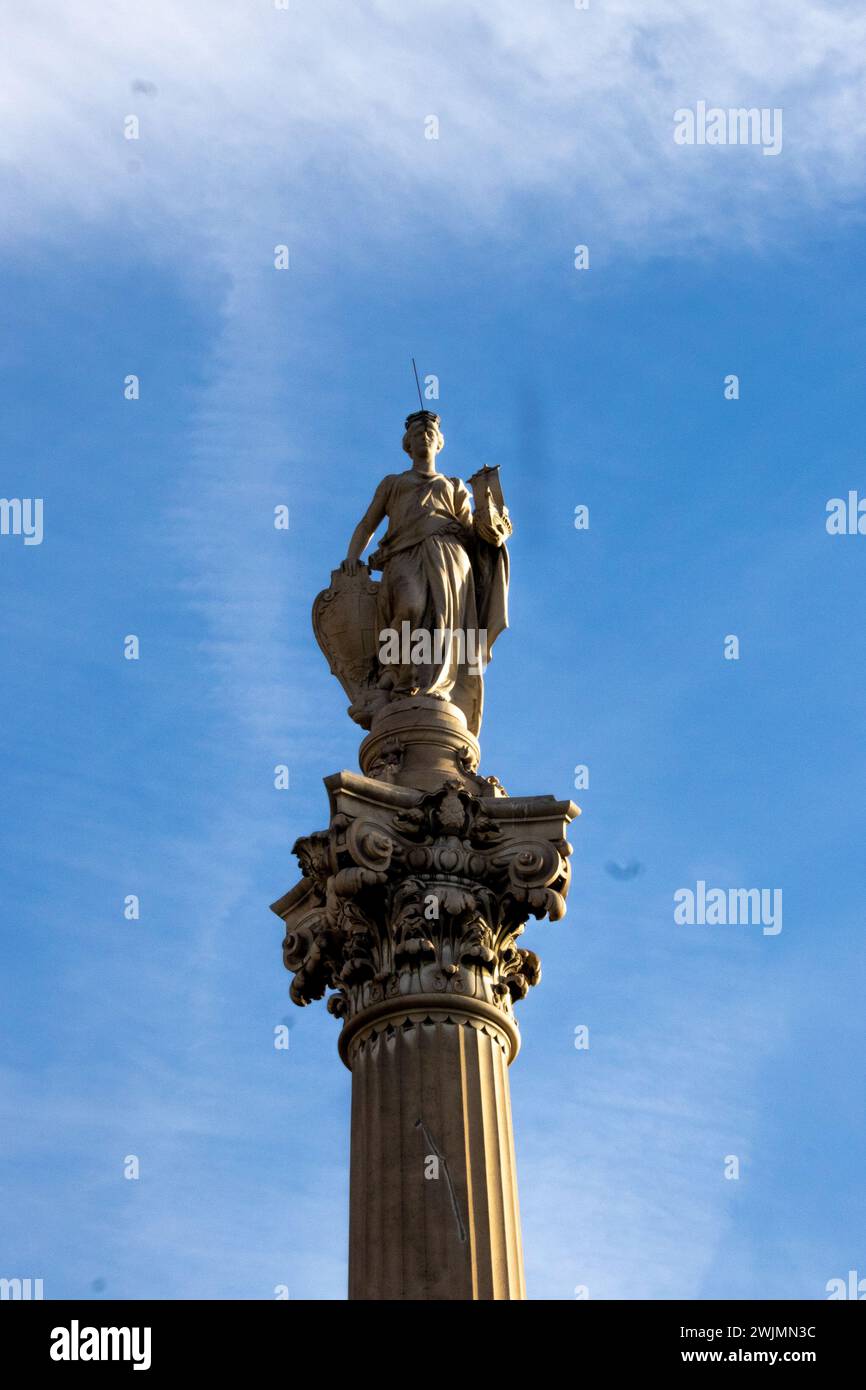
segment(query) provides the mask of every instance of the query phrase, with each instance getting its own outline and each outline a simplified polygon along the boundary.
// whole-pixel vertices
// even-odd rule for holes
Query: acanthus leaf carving
[[[294,890],[285,898],[284,962],[295,977],[289,994],[296,1003],[306,1004],[332,989],[328,1010],[345,1022],[380,1000],[436,992],[478,998],[507,1013],[541,979],[539,957],[515,944],[528,917],[562,917],[569,880],[563,806],[549,798],[529,798],[525,807],[513,799],[479,800],[456,779],[445,780],[437,791],[411,793],[371,779],[355,779],[363,785],[363,797],[336,795],[329,829],[298,839],[295,847],[310,893]]]

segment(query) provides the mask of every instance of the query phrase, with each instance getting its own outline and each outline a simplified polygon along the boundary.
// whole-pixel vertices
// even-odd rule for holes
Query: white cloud
[[[293,0],[288,11],[224,0],[153,0],[148,6],[93,0],[73,11],[37,2],[8,19],[3,93],[2,150],[7,188],[4,234],[62,236],[69,215],[91,224],[121,215],[161,239],[178,232],[231,242],[246,222],[280,220],[301,238],[330,234],[350,246],[360,225],[398,236],[401,224],[421,214],[474,227],[503,213],[513,196],[542,196],[609,239],[624,236],[635,250],[660,237],[765,238],[799,211],[846,202],[862,182],[866,131],[862,94],[866,51],[866,14],[858,4],[791,5],[785,0],[740,0],[712,9],[701,0],[669,4],[622,0],[577,11],[567,2],[527,5],[521,0],[448,0],[408,6],[393,0],[357,8],[325,0]],[[780,159],[765,160],[755,148],[679,148],[672,141],[672,111],[701,99],[725,105],[778,106],[785,111],[785,142]],[[133,111],[142,121],[139,142],[122,139],[123,117]],[[425,141],[422,122],[429,113],[440,117],[440,141]],[[156,85],[153,95],[132,90],[140,80]]]

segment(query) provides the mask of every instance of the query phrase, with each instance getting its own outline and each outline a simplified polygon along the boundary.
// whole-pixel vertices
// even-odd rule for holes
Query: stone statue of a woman
[[[340,573],[352,578],[362,573],[361,557],[386,517],[389,525],[378,549],[369,558],[369,569],[383,571],[376,598],[377,649],[375,666],[359,703],[376,709],[384,702],[415,694],[455,703],[464,713],[470,733],[478,734],[483,706],[483,672],[497,636],[507,625],[508,554],[504,543],[513,530],[499,491],[497,469],[484,469],[471,479],[477,507],[473,513],[469,491],[461,479],[438,473],[435,461],[444,444],[438,415],[422,409],[406,418],[403,447],[413,461],[410,469],[384,477],[353,534]]]

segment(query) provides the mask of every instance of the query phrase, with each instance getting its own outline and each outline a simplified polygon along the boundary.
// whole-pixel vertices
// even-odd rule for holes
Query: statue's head
[[[438,414],[424,409],[409,415],[406,419],[402,446],[405,452],[411,456],[414,462],[422,462],[432,466],[438,453],[444,446],[445,440],[440,428],[440,418]]]

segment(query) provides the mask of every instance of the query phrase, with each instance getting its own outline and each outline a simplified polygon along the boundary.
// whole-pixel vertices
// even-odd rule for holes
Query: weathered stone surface
[[[484,797],[504,794],[496,778],[482,778],[477,775],[480,753],[478,741],[469,733],[465,718],[457,705],[418,695],[393,702],[380,709],[372,722],[371,730],[359,749],[359,762],[366,775],[382,781],[428,791],[436,790],[446,780],[457,778],[467,790]]]
[[[349,1297],[355,1299],[491,1300],[525,1297],[508,1075],[509,1038],[494,1022],[430,1007],[370,1028],[352,1042],[353,1087],[350,1204]]]
[[[506,628],[509,558],[505,544],[513,529],[502,495],[497,468],[483,468],[473,476],[474,512],[465,483],[437,472],[436,457],[444,445],[438,414],[422,410],[408,417],[402,446],[412,459],[412,468],[382,478],[350,541],[347,556],[313,606],[313,630],[331,668],[351,698],[350,716],[366,729],[389,702],[419,695],[439,701],[459,712],[472,736],[479,733],[483,708],[483,674],[498,635]],[[361,558],[385,518],[390,524],[379,546],[364,565]],[[385,657],[387,632],[395,635],[399,655]],[[372,579],[372,571],[382,571],[381,582]]]
[[[528,916],[561,918],[570,876],[565,831],[577,808],[549,797],[482,799],[469,793],[457,778],[446,780],[436,792],[407,789],[343,771],[325,780],[331,803],[330,828],[299,839],[294,847],[305,877],[272,908],[285,921],[284,962],[294,976],[290,992],[295,1003],[306,1004],[332,990],[327,1008],[347,1024],[371,1006],[417,994],[479,999],[511,1019],[514,1005],[541,976],[538,957],[517,944]]]
[[[272,909],[285,921],[284,962],[293,975],[290,996],[301,1006],[329,994],[327,1007],[342,1023],[339,1053],[353,1074],[349,1297],[360,1299],[505,1299],[525,1296],[507,1068],[520,1046],[513,1007],[541,977],[538,956],[518,944],[528,917],[562,917],[570,878],[565,830],[578,808],[550,797],[475,796],[454,776],[427,793],[343,771],[326,779],[331,811],[329,828],[301,838],[294,847],[305,876]]]
[[[509,798],[498,779],[479,772],[483,678],[443,649],[423,643],[388,666],[377,643],[384,627],[407,621],[428,638],[459,622],[475,625],[486,665],[494,639],[507,624],[508,540],[512,528],[495,468],[473,475],[474,513],[464,483],[436,474],[435,457],[443,443],[438,416],[422,410],[409,417],[403,442],[414,467],[384,479],[351,539],[348,556],[313,606],[316,637],[351,700],[350,715],[369,732],[359,751],[362,775],[345,770],[325,779],[331,806],[328,825],[295,841],[302,879],[271,908],[284,922],[283,959],[293,977],[289,995],[300,1006],[327,996],[327,1007],[341,1022],[339,1054],[353,1073],[349,1289],[351,1299],[517,1299],[525,1297],[508,1075],[520,1041],[513,1008],[541,978],[539,958],[519,943],[528,918],[562,918],[570,880],[567,826],[579,812],[571,802],[543,796]],[[390,529],[369,565],[384,572],[379,585],[359,559],[386,514]]]

